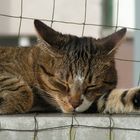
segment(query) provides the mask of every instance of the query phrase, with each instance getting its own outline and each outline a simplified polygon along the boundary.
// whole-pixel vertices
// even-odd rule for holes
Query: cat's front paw
[[[140,110],[140,88],[136,93],[135,95],[134,93],[134,96],[132,100],[134,108],[138,110],[139,108]]]
[[[104,99],[105,96],[101,97],[98,102],[98,108],[99,112],[106,113],[111,113],[109,114],[116,113],[127,113],[136,112],[140,112],[140,87],[134,87],[136,88],[124,89],[116,89],[112,90],[112,92],[108,95],[107,99]]]

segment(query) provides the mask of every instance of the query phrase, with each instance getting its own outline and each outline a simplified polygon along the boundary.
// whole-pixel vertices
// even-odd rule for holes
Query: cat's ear
[[[113,54],[111,53],[115,54],[116,50],[120,44],[126,33],[127,29],[125,28],[122,29],[104,38],[97,40],[97,42],[100,42],[103,48],[102,49],[108,54]]]
[[[34,25],[36,30],[39,35],[43,40],[44,41],[48,44],[47,46],[49,50],[50,51],[54,53],[57,52],[57,53],[59,52],[59,48],[63,45],[68,41],[68,36],[66,35],[64,35],[54,30],[42,22],[38,20],[34,20]],[[62,51],[61,52],[62,54]]]

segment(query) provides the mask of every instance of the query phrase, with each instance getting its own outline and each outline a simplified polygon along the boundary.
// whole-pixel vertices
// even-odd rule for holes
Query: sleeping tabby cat
[[[97,39],[89,37],[79,37],[71,35],[62,34],[52,29],[40,21],[36,19],[34,22],[35,28],[40,37],[40,41],[36,46],[23,48],[17,47],[0,48],[0,114],[19,113],[24,113],[34,111],[40,111],[40,107],[44,111],[60,111],[65,113],[78,112],[106,112],[114,113],[123,112],[130,112],[138,110],[140,103],[140,89],[138,88],[127,90],[123,90],[115,89],[117,82],[117,73],[115,67],[114,56],[117,48],[126,32],[125,28],[118,31],[102,39]]]

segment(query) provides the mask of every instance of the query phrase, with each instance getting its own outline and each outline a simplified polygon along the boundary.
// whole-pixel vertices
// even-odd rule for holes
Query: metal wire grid
[[[17,132],[24,133],[28,132],[33,133],[33,140],[38,140],[39,138],[38,133],[42,132],[46,132],[50,131],[51,132],[53,130],[62,130],[66,129],[69,130],[69,140],[76,140],[76,132],[78,128],[87,129],[92,129],[93,131],[96,130],[100,131],[101,130],[107,130],[109,138],[107,139],[109,140],[113,140],[114,135],[112,135],[114,130],[120,130],[130,132],[138,132],[139,134],[140,130],[140,129],[136,128],[118,127],[115,126],[114,118],[113,120],[114,115],[108,115],[109,123],[109,125],[105,127],[105,126],[88,125],[82,125],[78,123],[80,122],[78,122],[76,114],[73,114],[71,118],[71,124],[69,125],[62,125],[53,127],[39,128],[38,122],[37,120],[38,114],[35,114],[33,115],[34,119],[34,129],[15,129],[1,128],[0,126],[0,131]],[[128,115],[136,117],[138,116],[139,118],[139,114],[125,114],[125,115],[129,116]],[[123,115],[122,116],[123,118]],[[74,123],[75,122],[77,123]],[[26,140],[26,137],[25,138]]]
[[[76,118],[76,114],[72,114],[71,125],[59,126],[58,127],[42,128],[44,129],[38,128],[38,123],[37,118],[36,118],[38,114],[36,113],[33,115],[34,119],[34,129],[32,130],[27,130],[9,129],[4,129],[0,127],[0,131],[6,131],[23,132],[34,132],[34,134],[33,139],[36,140],[38,139],[38,133],[44,131],[56,130],[60,129],[69,128],[69,139],[72,140],[74,139],[75,140],[76,130],[73,137],[73,131],[71,131],[75,128],[80,128],[78,127],[84,128],[88,128],[99,129],[99,132],[101,129],[105,129],[109,130],[109,140],[112,140],[112,130],[118,130],[135,131],[140,131],[140,129],[128,128],[124,128],[114,127],[113,119],[111,113],[109,116],[110,123],[108,127],[88,126],[90,125],[80,125]],[[51,22],[51,27],[52,27],[54,22],[62,23],[66,24],[70,24],[79,25],[83,26],[81,35],[83,36],[84,34],[85,29],[85,25],[95,26],[102,27],[106,27],[115,28],[115,32],[117,29],[117,28],[121,28],[124,26],[120,26],[118,25],[119,9],[119,0],[117,0],[116,10],[117,8],[116,15],[116,25],[108,25],[89,23],[86,22],[87,12],[87,6],[88,0],[85,0],[84,14],[84,18],[83,23],[73,22],[65,21],[55,20],[54,18],[55,12],[56,0],[53,0],[53,5],[52,16],[51,20],[47,19],[41,19],[39,20]],[[19,21],[18,36],[19,38],[21,34],[22,19],[33,20],[35,19],[31,17],[27,17],[23,16],[23,8],[24,0],[20,0],[20,7],[21,5],[20,12],[20,16],[17,16],[0,13],[0,16],[6,17],[19,19],[20,23]],[[121,61],[137,62],[138,64],[140,61],[140,60],[131,60],[127,59],[115,58],[116,60]],[[140,30],[139,28],[127,27],[126,28],[134,30]],[[140,84],[140,72],[139,74],[138,85]],[[74,122],[74,119],[77,123],[76,125],[72,122]],[[139,116],[139,114],[134,114],[137,115]]]

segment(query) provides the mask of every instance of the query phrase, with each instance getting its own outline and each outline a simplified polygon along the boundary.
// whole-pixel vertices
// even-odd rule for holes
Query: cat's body
[[[37,20],[35,22],[35,27],[41,38],[42,38],[41,43],[39,43],[35,46],[31,47],[21,48],[16,47],[0,48],[0,114],[19,113],[23,113],[32,111],[39,111],[33,107],[35,107],[38,105],[42,106],[46,111],[51,107],[52,111],[58,110],[66,113],[77,112],[94,112],[94,104],[98,105],[96,111],[105,112],[113,112],[107,105],[108,110],[106,107],[105,98],[110,97],[111,91],[116,87],[117,81],[117,73],[115,67],[114,56],[116,49],[116,47],[123,37],[125,35],[126,29],[123,29],[105,38],[96,40],[96,39],[89,37],[79,37],[68,35],[64,35],[55,31],[44,24]],[[115,111],[115,106],[111,105],[114,107],[114,112],[119,112],[123,112],[121,108]],[[133,107],[133,102],[131,104]]]
[[[0,109],[0,113],[5,114],[5,113],[24,112],[28,111],[32,107],[33,99],[32,90],[30,89],[30,85],[33,84],[34,79],[34,75],[32,65],[33,61],[28,59],[30,59],[30,57],[32,48],[19,48],[9,47],[7,48],[0,48],[0,101],[1,105]],[[26,98],[25,100],[23,99]]]

